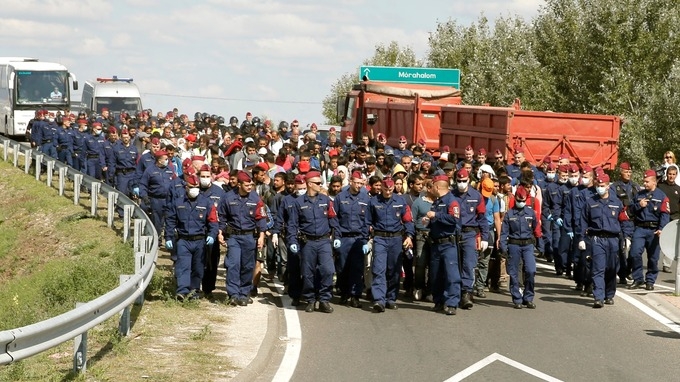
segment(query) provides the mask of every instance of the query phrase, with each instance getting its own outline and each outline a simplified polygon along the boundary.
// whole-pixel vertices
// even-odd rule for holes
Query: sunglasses
[[[404,141],[399,141],[399,143],[405,144],[408,142]]]
[[[309,182],[316,185],[319,186],[323,183],[320,181],[316,182]]]
[[[672,159],[672,156],[666,156],[663,158],[668,159]]]
[[[503,159],[503,157],[502,156],[498,156],[494,158],[498,160]]]

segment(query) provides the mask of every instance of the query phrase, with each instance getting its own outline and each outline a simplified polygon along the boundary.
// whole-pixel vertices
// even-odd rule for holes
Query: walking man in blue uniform
[[[227,254],[225,258],[225,267],[227,271],[227,283],[226,287],[230,305],[246,306],[251,300],[249,296],[252,289],[253,275],[255,266],[256,252],[264,247],[264,240],[266,228],[266,215],[263,202],[253,189],[254,185],[251,177],[246,171],[239,171],[237,178],[237,187],[225,195],[220,204],[218,211],[220,230],[219,237],[220,243],[225,243],[226,238]]]
[[[101,123],[96,122],[92,124],[92,134],[86,136],[84,141],[87,175],[98,180],[102,180],[102,173],[106,168],[105,154],[104,150],[102,134],[102,128]]]
[[[629,216],[633,218],[635,227],[630,248],[630,255],[633,267],[632,272],[633,282],[628,289],[637,289],[644,286],[646,290],[654,290],[654,284],[658,275],[658,265],[660,249],[659,238],[662,230],[670,220],[670,212],[669,199],[657,186],[656,172],[652,169],[648,169],[644,174],[643,185],[644,189],[639,192],[630,207]],[[642,254],[645,250],[647,254],[647,273],[643,276]]]
[[[121,141],[117,142],[113,148],[114,160],[113,168],[109,170],[115,173],[116,177],[115,184],[116,189],[128,196],[132,196],[133,191],[137,186],[138,178],[136,178],[136,166],[139,155],[136,146],[132,144],[128,130],[124,129],[121,133]],[[119,215],[122,215],[122,208],[119,208]]]
[[[536,263],[534,252],[536,242],[542,235],[538,218],[533,208],[525,208],[528,195],[525,187],[518,187],[515,196],[515,203],[513,208],[509,209],[504,218],[501,230],[500,243],[501,252],[507,256],[506,268],[510,279],[510,290],[512,297],[514,309],[522,309],[523,305],[530,309],[535,309],[534,296],[534,282],[536,270]],[[520,261],[523,261],[524,281],[524,290],[520,294],[519,281]]]
[[[619,265],[619,237],[622,232],[626,240],[630,240],[632,233],[632,227],[629,223],[625,208],[620,200],[610,191],[610,177],[606,174],[599,174],[596,180],[596,195],[587,199],[583,207],[581,230],[578,234],[579,238],[578,248],[585,248],[587,240],[590,248],[592,262],[591,271],[593,287],[592,291],[594,299],[593,308],[602,308],[604,304],[613,305],[617,282],[616,278]]]
[[[140,197],[145,205],[149,206],[151,211],[151,219],[159,235],[162,231],[167,200],[170,199],[172,182],[175,177],[174,173],[168,166],[168,157],[165,151],[160,150],[155,152],[156,161],[154,165],[147,168],[139,181],[139,191]]]
[[[354,171],[351,176],[351,180],[348,188],[342,191],[335,197],[334,204],[338,218],[341,235],[341,243],[336,260],[337,283],[340,288],[341,295],[340,304],[344,305],[348,304],[352,307],[361,308],[359,300],[363,291],[363,278],[364,256],[369,251],[368,240],[368,227],[366,223],[366,216],[368,209],[369,198],[367,192],[360,192],[366,179],[360,171]]]
[[[217,270],[219,265],[220,255],[220,245],[215,243],[206,244],[205,265],[205,270],[202,282],[203,291],[206,298],[212,298],[212,292],[216,286]],[[201,196],[207,198],[212,202],[213,206],[217,209],[222,199],[226,194],[222,187],[212,184],[212,180],[210,166],[204,164],[200,169],[199,175],[200,189]],[[214,238],[217,239],[217,232]]]
[[[373,310],[378,313],[384,312],[385,308],[390,309],[398,309],[396,302],[399,288],[399,279],[401,271],[403,249],[412,249],[415,232],[411,211],[404,197],[394,193],[394,181],[388,177],[382,180],[381,193],[370,200],[368,210],[367,223],[372,231],[374,244],[372,272],[373,280],[371,290],[374,303]]]
[[[475,267],[477,266],[479,251],[486,251],[489,245],[489,226],[486,216],[486,206],[481,193],[475,189],[469,186],[469,174],[466,169],[462,169],[457,172],[456,189],[453,194],[459,199],[461,210],[460,216],[462,227],[461,249],[459,249],[462,253],[462,286],[461,307],[464,309],[470,309],[473,305],[472,299],[475,277]]]
[[[423,225],[428,226],[430,230],[429,235],[431,242],[430,280],[435,312],[444,311],[446,315],[455,315],[461,296],[461,277],[459,268],[458,245],[458,238],[460,231],[460,204],[458,200],[450,191],[448,175],[439,175],[434,177],[433,184],[434,192],[438,197],[432,204],[431,209],[423,219]]]
[[[172,250],[174,237],[177,233],[177,260],[174,265],[177,284],[176,299],[181,302],[187,299],[198,299],[200,286],[204,271],[204,259],[206,245],[213,245],[218,232],[218,223],[216,209],[211,200],[200,195],[199,186],[199,178],[195,175],[190,175],[186,182],[186,194],[181,198],[175,199],[168,207],[168,211],[165,222],[165,247]]]
[[[305,311],[310,313],[314,311],[317,295],[319,300],[319,311],[332,314],[333,310],[329,303],[332,296],[332,290],[334,267],[331,249],[331,237],[333,238],[332,245],[337,250],[341,245],[341,233],[333,203],[328,196],[320,193],[322,181],[320,171],[310,171],[305,176],[308,191],[294,201],[287,229],[287,236],[290,252],[295,253],[300,252],[302,283],[302,293],[301,297],[307,304]],[[318,289],[314,286],[318,285]]]

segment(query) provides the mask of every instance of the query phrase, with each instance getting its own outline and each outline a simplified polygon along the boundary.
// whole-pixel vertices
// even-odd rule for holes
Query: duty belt
[[[383,231],[376,231],[378,230],[374,231],[374,236],[383,237],[399,237],[403,236],[404,231],[393,232]]]
[[[304,241],[312,241],[325,239],[329,239],[329,237],[330,233],[325,233],[327,234],[317,236],[301,233],[300,235],[300,239],[301,239]]]
[[[658,229],[658,227],[659,227],[657,222],[637,222],[634,224],[638,227],[649,228],[654,229]]]
[[[474,232],[472,231],[479,233],[480,231],[479,227],[467,226],[468,227],[463,227],[462,232],[466,233],[467,232]]]
[[[188,241],[192,241],[205,240],[206,236],[207,235],[179,235],[179,239],[185,240]]]
[[[49,143],[50,143],[53,141],[50,139],[46,140],[42,140],[42,144]]]
[[[359,237],[363,235],[360,233],[342,233],[342,237],[345,238],[350,238]]]
[[[123,169],[118,169],[116,170],[116,174],[126,174],[131,173],[137,170],[135,169],[137,168],[125,168]]]
[[[514,239],[510,238],[509,240],[508,238],[508,244],[519,245],[524,245],[535,244],[535,240],[534,238],[526,239]]]
[[[589,237],[590,236],[606,238],[617,238],[621,235],[618,233],[614,233],[603,231],[599,231],[595,232],[588,232]]]
[[[98,158],[99,156],[99,154],[87,154],[87,158],[90,159]]]
[[[257,231],[253,230],[237,230],[230,227],[227,227],[226,231],[228,235],[255,235],[253,234]]]
[[[455,236],[448,236],[446,237],[440,238],[436,238],[432,239],[432,242],[436,244],[442,244],[447,243],[456,244],[456,240]]]

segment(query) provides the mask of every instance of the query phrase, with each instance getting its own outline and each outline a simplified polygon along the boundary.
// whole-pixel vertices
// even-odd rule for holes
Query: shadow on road
[[[676,332],[672,331],[651,330],[645,330],[646,334],[650,336],[659,337],[665,338],[680,339],[680,334]]]

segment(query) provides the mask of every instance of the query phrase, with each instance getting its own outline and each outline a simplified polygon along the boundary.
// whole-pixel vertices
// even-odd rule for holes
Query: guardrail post
[[[59,195],[62,196],[64,195],[66,179],[67,179],[68,167],[63,167],[59,168]]]
[[[144,266],[145,264],[147,252],[135,252],[135,274],[138,274]],[[137,305],[143,305],[144,301],[144,291],[135,299],[134,304]],[[145,245],[146,237],[142,237],[143,246]]]
[[[81,187],[83,179],[83,175],[81,174],[76,173],[75,175],[74,173],[74,205],[78,205],[80,200],[80,197]]]
[[[5,162],[8,160],[9,142],[9,140],[5,140],[4,142],[3,140],[3,158]]]
[[[119,333],[123,336],[128,336],[130,331],[131,321],[131,313],[130,304],[121,311],[121,315],[119,323]],[[122,285],[129,280],[133,276],[129,275],[120,275],[120,285]]]
[[[42,166],[43,154],[36,154],[36,158],[35,175],[35,179],[39,181],[40,179],[40,175],[42,168]],[[28,169],[29,165],[27,162],[26,167]],[[26,173],[28,173],[27,169]]]
[[[18,162],[20,146],[19,144],[15,144],[14,146],[13,144],[13,155],[14,167],[18,167]]]
[[[140,247],[141,243],[141,239],[142,233],[144,227],[143,223],[144,223],[143,219],[135,219],[134,222],[134,236],[133,247],[135,252],[141,251]]]
[[[85,373],[87,366],[87,342],[88,332],[86,331],[81,334],[75,337],[74,342],[73,369],[74,373]],[[84,303],[77,303],[76,308],[86,304]]]
[[[91,187],[90,195],[91,203],[91,216],[96,216],[97,214],[97,208],[99,193],[101,187],[101,183],[99,182],[92,182]]]
[[[48,160],[47,163],[47,184],[50,188],[52,185],[52,180],[55,163],[55,161],[53,160]]]
[[[113,227],[113,224],[116,211],[116,204],[118,196],[118,193],[114,191],[110,191],[109,193],[108,191],[107,206],[107,223],[109,228]]]
[[[132,218],[132,215],[134,211],[134,205],[124,205],[123,209],[124,213],[123,220],[123,243],[127,243],[129,236],[130,226]]]
[[[29,171],[31,163],[31,157],[32,151],[31,149],[27,149],[25,152],[25,162],[24,160],[25,167],[24,172],[25,170],[25,174],[29,174]],[[36,168],[39,166],[40,162],[39,160],[36,166]]]

